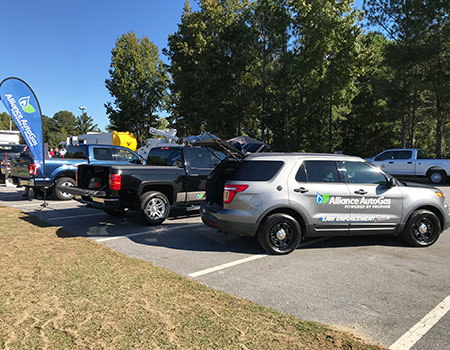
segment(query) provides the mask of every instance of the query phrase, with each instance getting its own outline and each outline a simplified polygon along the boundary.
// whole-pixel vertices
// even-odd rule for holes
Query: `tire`
[[[278,255],[289,254],[297,248],[302,238],[301,226],[292,216],[285,214],[279,213],[268,216],[262,223],[257,234],[258,241],[262,248],[271,254]]]
[[[428,210],[416,210],[408,220],[401,235],[402,239],[411,246],[416,247],[428,247],[435,243],[439,237],[441,230],[441,225],[439,219],[434,213]]]
[[[104,209],[104,212],[109,215],[115,217],[117,217],[121,216],[125,214],[125,210],[123,209]]]
[[[58,186],[75,186],[76,183],[74,179],[67,177],[62,177],[56,181],[54,191],[56,197],[60,200],[69,200],[73,199],[74,195],[66,193],[57,189]]]
[[[441,184],[445,182],[447,176],[446,175],[445,171],[439,170],[431,170],[428,174],[428,178],[431,183],[434,184]]]
[[[146,223],[150,225],[159,225],[165,221],[169,214],[170,208],[170,204],[168,199],[163,193],[155,191],[144,193],[141,198],[139,213]]]

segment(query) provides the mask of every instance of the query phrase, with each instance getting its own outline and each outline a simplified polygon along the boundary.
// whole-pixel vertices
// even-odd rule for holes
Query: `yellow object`
[[[129,132],[120,132],[114,131],[113,134],[113,145],[122,146],[122,147],[126,147],[134,151],[136,151],[137,145],[137,141],[133,134]]]

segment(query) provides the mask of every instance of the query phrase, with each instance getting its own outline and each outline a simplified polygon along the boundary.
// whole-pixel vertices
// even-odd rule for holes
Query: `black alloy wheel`
[[[272,254],[281,255],[290,253],[297,248],[301,240],[301,228],[298,222],[291,216],[287,214],[279,213],[268,216],[262,223],[258,233],[258,240],[263,249]]]
[[[427,247],[435,243],[439,237],[441,230],[441,225],[439,220],[437,216],[432,212],[428,210],[418,210],[413,213],[408,221],[402,234],[402,238],[410,245],[416,247]]]

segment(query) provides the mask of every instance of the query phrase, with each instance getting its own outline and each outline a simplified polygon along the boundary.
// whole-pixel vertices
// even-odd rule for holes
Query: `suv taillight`
[[[29,164],[29,174],[32,175],[36,175],[38,174],[38,170],[40,166],[40,165],[36,163],[33,163]]]
[[[223,202],[226,203],[230,203],[233,199],[237,193],[245,191],[249,186],[250,185],[235,185],[231,184],[229,185],[225,185],[224,189]]]
[[[121,175],[117,174],[110,174],[109,177],[109,189],[112,190],[120,190],[121,188]]]

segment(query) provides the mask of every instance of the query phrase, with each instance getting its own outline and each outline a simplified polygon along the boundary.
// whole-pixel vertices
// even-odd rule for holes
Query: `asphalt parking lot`
[[[150,227],[137,220],[133,212],[129,212],[123,217],[112,217],[102,212],[73,201],[66,202],[50,200],[47,208],[40,207],[42,200],[25,200],[21,198],[22,190],[8,187],[0,187],[0,204],[17,208],[61,228],[75,236],[83,236],[133,257],[151,262],[215,288],[294,315],[302,319],[316,321],[335,326],[392,349],[437,350],[450,349],[450,271],[450,231],[444,232],[433,247],[422,249],[408,247],[398,238],[389,236],[324,238],[306,241],[292,254],[285,256],[267,256],[254,240],[226,236],[203,225],[198,214],[176,210],[175,215],[158,227]],[[446,197],[450,199],[450,187],[442,187]],[[67,236],[60,229],[61,237]],[[419,341],[418,334],[423,334]]]

